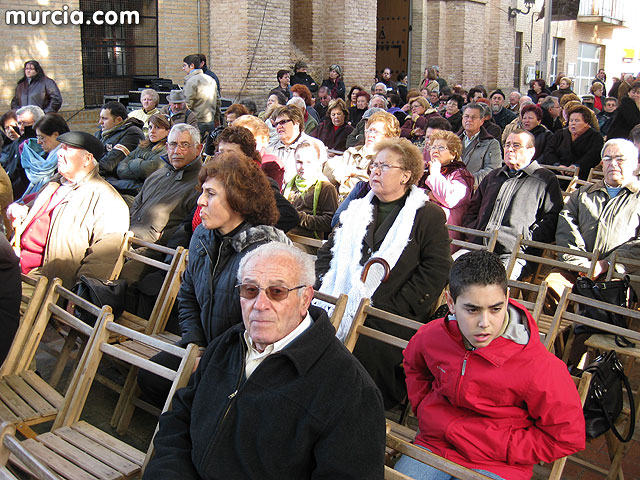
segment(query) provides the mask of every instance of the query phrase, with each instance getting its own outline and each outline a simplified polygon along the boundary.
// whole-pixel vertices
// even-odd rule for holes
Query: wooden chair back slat
[[[498,238],[498,231],[497,229],[490,232],[454,225],[447,225],[447,230],[463,234],[470,237],[480,237],[486,240],[486,245],[474,243],[465,240],[457,239],[452,239],[451,243],[462,248],[470,250],[485,250],[493,252]]]
[[[174,371],[159,364],[151,361],[124,349],[119,345],[112,345],[104,342],[100,347],[101,351],[106,354],[111,356],[131,365],[151,372],[172,382],[175,377],[175,371]]]
[[[3,453],[7,458],[3,458],[3,467],[7,462],[9,453],[13,454],[25,467],[27,467],[32,475],[39,480],[63,480],[56,473],[43,463],[20,442],[15,436],[15,431],[11,425],[4,423],[2,434],[2,447]],[[7,470],[11,476],[4,477],[0,475],[0,479],[7,478],[18,479]]]
[[[180,357],[184,354],[184,349],[173,344],[167,343],[161,340],[142,333],[116,323],[111,323],[106,326],[108,331],[117,335],[121,335],[130,339],[135,340],[143,344],[151,346],[155,349],[160,350],[175,356]]]
[[[340,294],[339,298],[331,295],[314,290],[314,298],[325,302],[334,305],[334,309],[330,317],[330,321],[336,330],[337,331],[344,315],[347,306],[348,298],[346,294]]]
[[[286,234],[293,243],[298,243],[302,245],[309,246],[317,249],[321,247],[326,242],[323,240],[290,233]]]
[[[24,364],[22,358],[29,350],[29,343],[33,333],[32,331],[43,301],[47,293],[47,289],[48,281],[46,277],[42,276],[36,279],[22,274],[22,282],[30,286],[33,290],[30,297],[23,293],[22,301],[25,305],[19,326],[14,337],[13,341],[6,358],[0,369],[0,376],[8,375],[18,371],[20,365]]]
[[[628,275],[631,281],[640,283],[640,259],[625,257],[618,251],[615,251],[610,262],[610,266],[607,272],[606,281],[610,281],[614,279],[621,279]],[[624,266],[625,272],[629,271],[629,267],[634,267],[633,270],[639,273],[621,273],[617,271],[615,267],[619,265]]]
[[[139,254],[134,252],[129,251],[125,251],[124,254],[125,257],[132,260],[138,261],[145,264],[165,271],[169,271],[169,265],[165,263]]]

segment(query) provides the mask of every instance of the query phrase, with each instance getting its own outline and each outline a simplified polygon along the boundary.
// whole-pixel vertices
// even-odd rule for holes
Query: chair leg
[[[131,392],[129,400],[125,406],[123,411],[121,415],[117,426],[116,431],[120,436],[126,433],[130,424],[132,417],[136,407],[132,401],[136,398],[140,396],[141,391],[136,381],[132,391]]]
[[[75,345],[75,342],[78,336],[76,332],[72,330],[68,333],[67,337],[58,357],[58,361],[50,378],[49,383],[51,386],[56,387],[58,384],[66,366],[68,360]]]
[[[127,376],[112,416],[110,424],[114,429],[120,425],[120,420],[127,407],[131,402],[132,393],[137,384],[137,376],[138,368],[131,367]]]

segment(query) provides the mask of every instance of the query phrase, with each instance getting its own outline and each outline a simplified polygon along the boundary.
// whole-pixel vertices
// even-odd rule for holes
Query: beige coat
[[[97,166],[88,176],[81,180],[54,210],[45,247],[42,274],[50,278],[58,277],[62,279],[65,287],[72,288],[80,274],[103,279],[108,278],[114,266],[124,234],[129,230],[129,211],[124,201],[117,191],[99,175]],[[58,174],[44,187],[35,200],[26,218],[17,229],[17,235],[21,234],[44,204],[48,201],[60,185],[61,178]]]
[[[203,73],[201,69],[193,69],[185,78],[184,92],[190,109],[194,112],[199,123],[208,123],[219,119],[221,102],[217,92],[217,84],[213,78]]]

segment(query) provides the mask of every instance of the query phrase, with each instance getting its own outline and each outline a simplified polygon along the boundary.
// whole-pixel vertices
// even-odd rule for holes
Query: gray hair
[[[629,84],[634,78],[635,77],[631,74],[626,74],[624,77],[624,81],[628,82]]]
[[[540,104],[540,107],[548,110],[550,108],[556,105],[556,102],[559,106],[559,102],[557,98],[553,96],[546,96]]]
[[[303,113],[303,115],[306,110],[306,104],[304,100],[300,97],[293,97],[287,101],[286,105],[293,105],[302,109]]]
[[[378,86],[382,86],[385,90],[385,92],[387,88],[386,86],[383,82],[379,82],[375,84],[374,89],[378,87]]]
[[[376,94],[372,96],[369,102],[369,107],[371,107],[372,103],[373,100],[377,98],[381,99],[384,101],[385,109],[388,108],[388,101],[386,97],[382,95],[378,94]]]
[[[484,117],[485,113],[485,109],[483,108],[483,104],[479,103],[472,102],[464,106],[462,110],[463,114],[466,113],[467,110],[472,109],[477,111]]]
[[[296,263],[296,270],[298,274],[298,282],[307,286],[313,286],[315,282],[315,268],[314,261],[312,257],[295,246],[279,242],[273,241],[260,246],[246,254],[241,260],[239,265],[237,278],[240,283],[244,275],[244,271],[246,264],[256,257],[265,257],[271,262],[273,257],[284,256]]]
[[[525,96],[521,96],[519,99],[519,104],[521,107],[528,104],[532,104],[534,103],[531,97],[530,97],[526,95]]]
[[[18,109],[16,112],[16,117],[24,114],[29,112],[32,114],[34,122],[36,122],[45,115],[44,111],[38,106],[32,105],[28,105]]]
[[[329,88],[325,86],[321,86],[318,90],[318,95],[325,93],[329,94],[330,92]]]
[[[604,155],[604,153],[607,148],[612,145],[617,146],[621,151],[626,160],[631,160],[638,161],[638,148],[631,141],[621,138],[615,138],[607,141],[604,145],[601,151],[601,159]]]
[[[146,94],[150,95],[154,101],[156,105],[156,107],[159,102],[159,96],[158,92],[153,89],[143,89],[140,94],[141,97]]]
[[[521,92],[517,91],[519,90],[512,90],[509,95],[513,94],[513,93],[517,94],[519,100],[522,96]]]
[[[167,139],[173,138],[180,133],[185,131],[189,133],[191,138],[192,142],[196,144],[200,144],[201,140],[200,131],[196,128],[194,126],[183,123],[178,123],[173,126],[170,131]]]

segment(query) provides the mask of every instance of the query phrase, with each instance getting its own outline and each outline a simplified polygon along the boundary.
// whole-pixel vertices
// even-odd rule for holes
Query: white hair
[[[151,96],[157,106],[158,102],[159,104],[159,95],[157,91],[153,89],[143,89],[141,92],[141,97],[146,94]]]
[[[200,144],[201,140],[200,131],[196,128],[194,126],[183,123],[179,123],[174,125],[171,129],[167,138],[169,139],[174,138],[181,132],[185,131],[189,133],[192,141],[195,144]]]
[[[306,104],[304,100],[300,97],[292,97],[291,99],[287,101],[286,105],[294,105],[300,108],[304,111],[306,111]]]
[[[633,142],[622,138],[615,138],[607,141],[604,145],[601,151],[601,158],[603,157],[606,149],[611,145],[617,146],[622,153],[626,160],[638,161],[638,149]]]
[[[257,257],[266,257],[268,261],[272,261],[274,257],[286,257],[295,262],[298,275],[298,284],[303,284],[307,286],[313,286],[315,282],[315,265],[312,257],[295,246],[279,242],[273,241],[260,246],[246,254],[241,260],[239,265],[237,278],[240,283],[244,275],[244,270],[248,262]]]
[[[372,96],[369,102],[369,107],[371,107],[373,100],[377,98],[381,99],[384,101],[385,109],[388,108],[388,101],[386,97],[382,95],[378,94],[376,94]]]
[[[39,106],[33,105],[29,105],[19,108],[16,112],[16,117],[24,114],[28,112],[32,114],[34,122],[36,122],[45,115],[44,111]]]

